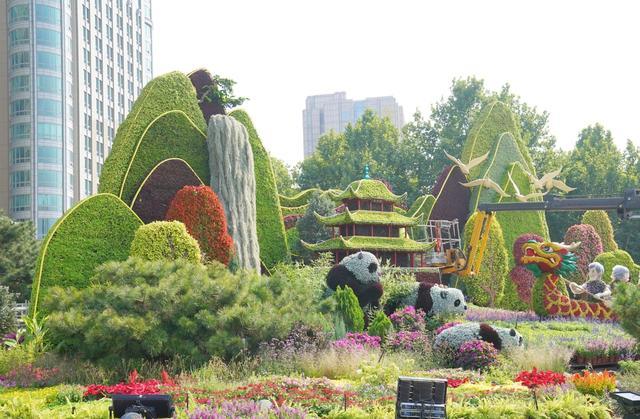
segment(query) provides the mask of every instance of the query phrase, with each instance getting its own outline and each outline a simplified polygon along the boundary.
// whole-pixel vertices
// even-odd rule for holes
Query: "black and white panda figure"
[[[358,299],[361,307],[369,306],[375,309],[379,308],[381,298],[383,294],[383,287],[380,281],[381,271],[379,261],[371,252],[361,251],[360,252],[347,256],[331,268],[327,275],[326,280],[327,287],[334,291],[340,286],[347,286],[351,288]]]
[[[422,309],[428,316],[451,315],[463,315],[467,309],[465,298],[462,292],[458,289],[425,282],[416,282],[409,290],[407,294],[386,302],[384,311],[389,315],[401,308],[407,306],[413,306],[417,309]]]
[[[495,327],[485,323],[468,322],[456,325],[448,328],[444,330],[437,335],[434,343],[436,348],[444,345],[457,351],[463,343],[473,340],[482,340],[492,344],[497,350],[501,350],[505,348],[513,348],[523,346],[523,337],[515,329],[511,328]]]

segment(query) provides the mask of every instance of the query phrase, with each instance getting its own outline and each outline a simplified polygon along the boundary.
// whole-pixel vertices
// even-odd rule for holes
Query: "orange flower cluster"
[[[597,396],[601,396],[616,389],[616,384],[615,374],[606,370],[599,373],[587,370],[585,370],[582,374],[578,373],[573,375],[571,379],[577,390],[584,394],[596,395]]]

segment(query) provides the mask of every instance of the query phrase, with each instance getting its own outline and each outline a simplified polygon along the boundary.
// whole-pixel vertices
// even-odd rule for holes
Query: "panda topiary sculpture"
[[[459,289],[423,282],[416,282],[409,287],[403,295],[398,295],[389,298],[385,305],[385,312],[389,315],[401,308],[407,306],[413,306],[417,309],[422,309],[428,316],[455,315],[459,315],[464,314],[467,309],[465,298],[463,294]]]
[[[329,288],[334,291],[340,286],[347,286],[351,288],[358,299],[361,307],[369,306],[372,308],[379,308],[379,303],[380,299],[383,294],[383,287],[380,281],[381,272],[379,263],[376,257],[372,253],[361,251],[360,252],[347,256],[331,268],[326,277],[326,283]]]
[[[468,322],[456,325],[446,329],[441,332],[436,336],[434,344],[435,348],[441,348],[446,347],[457,351],[463,343],[473,340],[482,340],[492,344],[497,350],[522,346],[523,342],[523,337],[514,329],[495,327],[485,323]]]

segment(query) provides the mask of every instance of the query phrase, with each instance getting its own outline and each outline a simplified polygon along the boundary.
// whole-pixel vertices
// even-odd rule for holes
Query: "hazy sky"
[[[409,120],[417,107],[427,115],[431,105],[447,94],[453,78],[474,75],[485,80],[489,88],[497,89],[506,82],[528,103],[551,113],[550,127],[563,149],[571,148],[583,126],[599,122],[611,130],[618,144],[623,145],[628,138],[640,145],[640,4],[634,1],[383,1],[336,0],[310,1],[267,1],[153,0],[154,74],[158,75],[174,70],[188,71],[202,67],[236,81],[236,94],[251,98],[245,104],[267,149],[290,164],[302,160],[302,113],[306,96],[344,90],[352,100],[372,96],[393,95],[404,108],[405,120]]]

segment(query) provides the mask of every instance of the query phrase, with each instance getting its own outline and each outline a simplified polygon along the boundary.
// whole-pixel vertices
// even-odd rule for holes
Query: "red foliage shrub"
[[[518,374],[514,381],[519,382],[526,387],[531,388],[543,387],[551,385],[565,384],[565,378],[563,374],[558,373],[551,371],[539,371],[534,367],[532,371],[523,371]]]
[[[601,239],[592,225],[584,224],[578,224],[570,227],[567,231],[564,238],[565,243],[581,242],[580,246],[575,253],[578,257],[578,264],[577,262],[578,271],[572,279],[577,280],[581,279],[580,283],[585,281],[588,271],[588,265],[593,262],[596,257],[603,252],[603,247]]]
[[[432,193],[437,199],[432,209],[430,220],[448,220],[459,219],[460,231],[463,231],[469,214],[470,189],[466,188],[459,183],[467,183],[467,179],[457,166],[447,166],[441,173],[432,189]]]
[[[516,265],[521,265],[520,259],[524,255],[522,249],[523,245],[531,240],[534,240],[538,242],[543,242],[544,238],[534,233],[528,233],[519,236],[515,241],[513,245],[513,254]]]
[[[531,298],[533,288],[536,278],[532,271],[521,265],[519,265],[512,269],[509,275],[511,281],[515,284],[518,297],[524,302],[531,307],[532,302]]]
[[[190,235],[197,240],[206,259],[211,260],[216,260],[226,265],[230,262],[233,252],[233,241],[228,232],[226,218],[223,208],[216,194],[207,186],[186,186],[177,193],[171,203],[166,215],[166,220],[176,220],[184,223]]]
[[[141,395],[156,394],[169,388],[175,387],[176,384],[163,369],[162,374],[162,381],[152,379],[141,382],[136,369],[129,374],[129,379],[127,383],[122,382],[111,386],[94,384],[87,386],[84,393],[84,397],[90,398],[99,397],[103,397],[114,394],[137,395]]]

